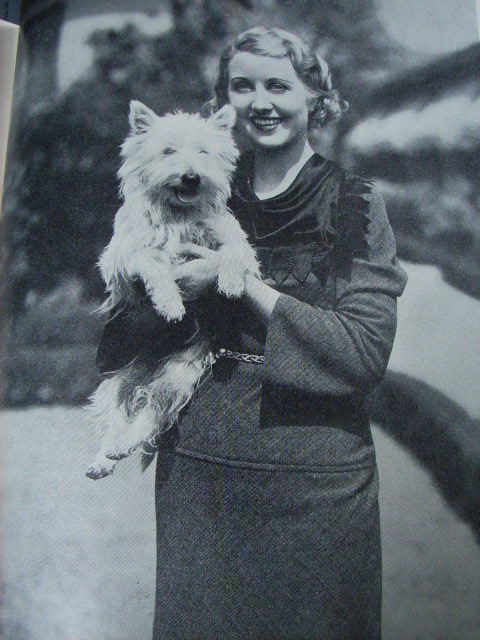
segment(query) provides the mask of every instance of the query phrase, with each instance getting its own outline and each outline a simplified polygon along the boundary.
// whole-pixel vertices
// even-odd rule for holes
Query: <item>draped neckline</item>
[[[307,168],[312,159],[315,155],[314,151],[304,162],[298,170],[293,178],[287,186],[287,187],[271,196],[263,198],[259,197],[256,192],[254,186],[254,162],[252,162],[248,176],[248,184],[251,192],[256,200],[262,203],[267,202],[276,198],[280,198],[288,193],[290,189],[294,184],[301,176],[302,172],[307,170]]]
[[[253,187],[253,154],[247,154],[241,159],[233,187],[233,199],[238,201],[239,208],[246,209],[249,220],[245,220],[257,245],[266,245],[291,244],[295,235],[307,233],[312,236],[318,230],[324,235],[331,222],[332,204],[338,195],[340,180],[340,170],[338,166],[314,152],[303,165],[291,183],[283,192],[264,199],[258,198]]]

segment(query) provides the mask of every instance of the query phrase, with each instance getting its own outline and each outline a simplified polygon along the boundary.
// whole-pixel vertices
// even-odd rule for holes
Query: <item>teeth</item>
[[[264,126],[269,126],[278,125],[281,121],[281,119],[277,118],[252,118],[254,124]]]

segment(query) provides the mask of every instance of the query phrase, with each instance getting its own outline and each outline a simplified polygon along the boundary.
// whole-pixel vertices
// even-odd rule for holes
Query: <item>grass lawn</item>
[[[54,407],[5,412],[2,419],[4,460],[2,553],[4,640],[147,640],[150,636],[154,603],[154,565],[155,559],[153,493],[154,466],[141,475],[137,459],[124,461],[113,476],[97,482],[86,479],[84,471],[95,449],[91,432],[82,422],[82,410]],[[471,640],[480,638],[480,559],[479,548],[468,526],[458,520],[437,492],[429,476],[408,453],[381,431],[374,429],[380,472],[384,562],[384,640]]]

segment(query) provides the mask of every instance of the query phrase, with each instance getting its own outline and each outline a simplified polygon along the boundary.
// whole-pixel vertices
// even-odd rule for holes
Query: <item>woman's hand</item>
[[[182,290],[182,297],[186,300],[196,299],[210,286],[216,282],[218,271],[218,253],[211,249],[191,243],[185,243],[182,247],[182,253],[196,257],[175,268],[175,278]],[[246,274],[245,300],[250,308],[266,329],[269,319],[280,293],[270,287],[254,276]]]
[[[218,273],[218,255],[216,251],[209,248],[190,243],[185,243],[181,249],[181,253],[187,255],[194,256],[194,258],[174,268],[174,277],[182,291],[182,298],[185,300],[193,300],[197,298],[210,286],[215,283]]]

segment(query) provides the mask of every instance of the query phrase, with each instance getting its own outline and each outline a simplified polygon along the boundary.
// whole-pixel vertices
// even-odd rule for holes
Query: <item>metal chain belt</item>
[[[210,362],[212,365],[218,360],[224,358],[228,358],[243,362],[254,364],[264,364],[264,355],[258,355],[241,353],[229,350],[229,349],[222,348],[214,353],[210,353],[208,357]]]

